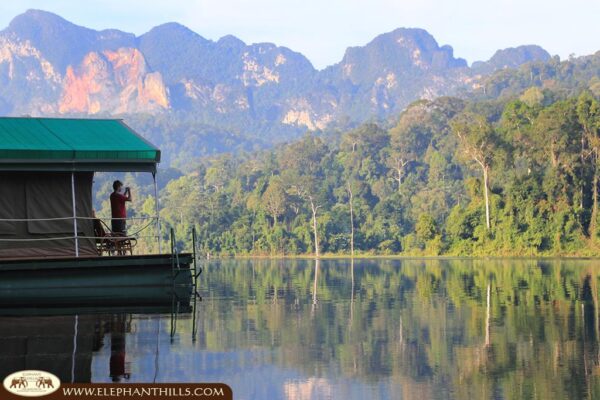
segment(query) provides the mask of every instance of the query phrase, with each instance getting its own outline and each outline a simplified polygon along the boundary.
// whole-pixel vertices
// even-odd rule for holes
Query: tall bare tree
[[[317,216],[318,210],[323,206],[318,203],[318,198],[311,189],[310,184],[304,179],[299,179],[300,182],[292,185],[292,191],[299,197],[305,200],[309,203],[311,209],[312,215],[312,226],[314,241],[315,257],[320,258],[319,243],[318,231]]]
[[[498,142],[498,138],[492,126],[483,116],[467,113],[458,116],[451,124],[452,129],[458,138],[460,143],[460,150],[462,154],[467,160],[475,163],[481,171],[483,177],[486,223],[486,227],[489,231],[491,227],[490,218],[489,191],[489,177],[493,159],[495,154],[499,149]]]
[[[353,259],[354,255],[354,218],[353,197],[353,193],[351,185],[349,181],[347,183],[347,190],[349,198],[350,218],[350,226],[351,230],[350,235],[350,240],[351,256]]]
[[[319,187],[318,182],[323,176],[322,163],[328,151],[328,149],[324,142],[319,138],[307,135],[300,141],[288,147],[280,160],[283,171],[282,176],[293,194],[299,197],[308,203],[310,207],[312,215],[312,227],[314,239],[315,253],[316,258],[320,257],[317,214],[319,209],[322,208],[322,200],[319,194]]]
[[[390,152],[388,160],[388,166],[393,169],[395,174],[393,178],[397,183],[399,185],[397,186],[398,192],[401,188],[404,174],[404,170],[406,166],[409,162],[413,160],[412,158],[407,158],[403,157],[401,153],[394,152]]]

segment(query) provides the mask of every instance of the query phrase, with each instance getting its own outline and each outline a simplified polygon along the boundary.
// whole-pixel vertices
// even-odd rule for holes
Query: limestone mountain
[[[326,69],[320,74],[320,86],[337,88],[332,93],[336,93],[337,114],[344,114],[363,120],[373,116],[382,117],[392,114],[396,114],[412,101],[421,98],[432,98],[449,93],[452,87],[468,80],[469,71],[465,60],[454,57],[451,46],[440,46],[429,33],[421,29],[408,29],[402,28],[379,36],[363,47],[352,47],[347,50],[341,62]]]
[[[136,47],[135,35],[113,30],[96,31],[75,25],[54,14],[36,10],[30,10],[14,19],[0,35],[0,74],[2,102],[2,112],[10,114],[57,115],[77,113],[84,114],[138,112],[154,111],[168,106],[167,91],[159,73],[149,71],[143,55]]]
[[[0,32],[0,113],[7,115],[30,115],[127,116],[161,144],[187,141],[177,135],[191,135],[197,139],[189,141],[186,151],[201,154],[231,147],[228,143],[264,143],[287,139],[306,130],[323,130],[352,125],[370,119],[384,119],[395,115],[413,101],[422,98],[432,98],[477,86],[482,77],[501,69],[532,61],[544,61],[549,56],[543,49],[533,46],[499,51],[490,61],[470,69],[465,60],[455,57],[450,46],[440,46],[430,34],[421,29],[399,29],[380,35],[364,46],[348,48],[341,62],[321,70],[315,69],[306,57],[287,48],[268,43],[247,44],[234,36],[226,36],[216,41],[209,40],[177,23],[163,24],[140,36],[112,29],[98,31],[76,25],[54,14],[37,10],[30,10],[13,19],[7,28]],[[153,123],[144,115],[154,115],[152,121],[167,120]],[[209,145],[199,144],[208,139]]]

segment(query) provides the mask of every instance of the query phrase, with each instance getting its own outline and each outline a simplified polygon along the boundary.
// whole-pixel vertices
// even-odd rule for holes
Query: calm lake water
[[[600,367],[598,283],[600,260],[377,260],[325,260],[318,262],[307,260],[212,261],[204,266],[199,291],[203,298],[197,305],[195,341],[192,332],[193,319],[189,312],[178,314],[122,314],[0,317],[0,374],[33,367],[53,371],[65,381],[121,382],[225,382],[232,387],[236,399],[600,399]]]

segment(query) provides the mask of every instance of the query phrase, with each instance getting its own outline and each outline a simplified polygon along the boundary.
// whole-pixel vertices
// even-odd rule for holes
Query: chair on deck
[[[127,234],[116,232],[112,232],[106,223],[99,219],[94,219],[94,234],[96,238],[96,245],[98,253],[101,256],[105,254],[108,255],[127,255],[125,254],[133,255],[133,249],[137,244],[137,239],[126,235]]]

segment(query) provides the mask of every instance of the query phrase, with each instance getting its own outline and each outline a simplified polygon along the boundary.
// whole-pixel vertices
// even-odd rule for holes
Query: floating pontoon
[[[160,160],[160,150],[140,136],[120,120],[112,119],[8,118],[0,118],[0,307],[56,303],[63,305],[70,300],[85,297],[92,302],[99,300],[95,296],[115,295],[121,291],[120,298],[130,293],[118,288],[140,286],[167,289],[171,295],[186,286],[190,291],[195,277],[194,257],[190,254],[176,254],[172,245],[169,253],[163,255],[160,249],[161,236],[157,197],[155,222],[158,254],[105,256],[98,252],[98,239],[93,232],[92,187],[94,172],[147,172],[153,175],[155,196],[157,164]]]

